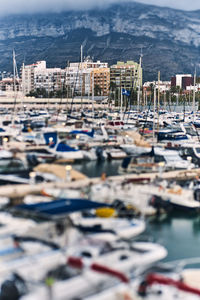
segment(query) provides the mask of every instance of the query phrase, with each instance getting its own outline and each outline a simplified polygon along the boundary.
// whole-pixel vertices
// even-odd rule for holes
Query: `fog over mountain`
[[[159,7],[133,2],[128,3],[123,1],[116,3],[93,9],[92,10],[90,5],[94,0],[86,1],[90,9],[78,10],[72,10],[60,12],[57,6],[58,12],[52,12],[36,14],[22,14],[0,17],[0,70],[12,70],[12,49],[15,48],[18,66],[21,66],[23,59],[27,63],[31,63],[37,60],[46,60],[48,65],[52,67],[56,66],[65,67],[68,61],[78,61],[80,58],[80,47],[83,43],[85,56],[89,55],[97,59],[107,61],[111,64],[119,60],[139,60],[139,56],[142,48],[143,54],[143,63],[145,79],[154,79],[157,75],[159,69],[163,79],[170,78],[174,73],[193,72],[195,67],[200,66],[200,16],[199,11],[182,11],[163,7]],[[32,0],[26,5],[31,7],[31,1],[35,3],[37,0]],[[78,0],[65,1],[69,4]],[[48,3],[51,9],[51,0]],[[43,6],[46,0],[42,0]],[[60,0],[61,5],[64,2]],[[97,4],[101,1],[95,1]]]
[[[19,0],[0,0],[0,15],[15,14],[27,13],[50,12],[60,12],[72,10],[84,10],[109,7],[110,5],[119,3],[123,5],[127,2],[123,0],[62,0]],[[200,9],[200,0],[194,0],[190,3],[186,0],[138,0],[135,2],[138,2],[155,5],[168,7],[185,10],[195,10]],[[134,2],[134,0],[129,0],[130,2]]]

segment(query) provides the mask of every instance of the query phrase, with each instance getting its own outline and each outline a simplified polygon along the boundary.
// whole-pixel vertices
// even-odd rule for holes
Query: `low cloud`
[[[128,2],[125,0],[0,0],[0,15],[14,14],[27,13],[52,12],[59,12],[69,10],[80,10],[78,9],[85,10],[95,8],[99,8],[106,7],[114,3],[123,3]],[[176,0],[178,1],[170,0],[140,0],[136,1],[144,3],[171,7],[179,9],[189,10],[200,9],[200,0],[195,0],[191,1],[190,5],[188,5],[188,0]],[[133,0],[129,0],[130,2]]]
[[[0,13],[1,15],[10,14],[29,13],[46,12],[59,12],[69,10],[80,10],[78,9],[85,10],[95,8],[99,8],[106,7],[114,3],[119,2],[124,2],[121,0],[0,0]]]

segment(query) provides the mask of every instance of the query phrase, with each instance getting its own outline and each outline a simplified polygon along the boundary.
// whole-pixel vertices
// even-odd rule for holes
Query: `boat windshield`
[[[18,171],[22,171],[26,169],[24,164],[21,160],[17,159],[12,159],[8,160],[4,160],[2,164],[0,164],[0,173],[10,173]]]
[[[72,136],[74,135],[69,135],[69,133],[67,132],[58,132],[58,136],[60,140],[67,138],[68,139],[76,138],[76,135]]]
[[[139,164],[149,163],[153,163],[154,162],[154,158],[152,157],[138,157],[137,159],[136,157],[136,162]]]
[[[187,134],[191,135],[192,136],[197,136],[197,134],[192,128],[188,127],[185,128]]]

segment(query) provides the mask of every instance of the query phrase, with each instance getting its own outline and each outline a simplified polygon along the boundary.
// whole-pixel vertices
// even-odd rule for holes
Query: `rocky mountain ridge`
[[[176,73],[189,72],[193,72],[196,65],[197,69],[200,63],[200,11],[189,12],[154,6],[134,2],[128,3],[112,5],[103,9],[84,11],[71,11],[59,13],[55,13],[31,15],[14,15],[0,18],[0,70],[11,70],[12,66],[12,50],[14,47],[17,54],[18,67],[24,60],[26,64],[39,60],[46,60],[49,67],[57,66],[62,67],[66,66],[67,61],[78,61],[80,58],[80,45],[83,44],[85,56],[89,55],[97,59],[107,61],[111,64],[119,60],[138,60],[142,48],[143,55],[144,79],[151,80],[155,78],[158,70],[161,70],[161,75],[163,79],[167,79]]]

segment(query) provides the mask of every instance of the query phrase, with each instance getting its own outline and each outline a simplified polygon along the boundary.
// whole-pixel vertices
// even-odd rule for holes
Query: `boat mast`
[[[139,114],[140,102],[140,89],[138,85],[137,98],[137,111]]]
[[[196,115],[195,108],[196,110],[195,105],[195,100],[196,86],[196,70],[195,68],[194,78],[194,82],[193,97],[193,123],[195,120]]]
[[[137,100],[137,110],[139,113],[140,105],[140,90],[141,78],[142,80],[141,75],[142,59],[143,55],[142,54],[142,49],[141,51],[139,63],[139,67],[138,78],[138,85]]]
[[[156,108],[156,86],[154,86],[154,108],[153,113],[154,111],[153,120],[153,145],[155,142],[155,122]]]
[[[166,91],[164,91],[164,110],[166,110]]]
[[[50,104],[49,106],[50,102],[49,96],[50,98],[49,91],[49,73],[48,75],[48,91],[47,95],[48,95],[47,107],[47,111],[49,111],[49,108]]]
[[[93,123],[94,121],[94,71],[93,69],[92,76],[92,113]]]
[[[66,89],[67,87],[66,94],[66,98],[67,96],[66,101],[66,121],[68,117],[68,115],[67,117],[68,113],[68,98],[71,98],[69,97],[70,95],[71,87],[71,83],[69,77],[69,69],[70,63],[71,62],[67,61],[67,65],[65,77],[66,77]]]
[[[122,118],[122,112],[123,102],[123,98],[122,85],[121,87],[121,95],[120,102],[120,106],[121,120]]]
[[[25,66],[23,61],[22,70],[22,94],[21,105],[23,109],[23,105],[25,94]]]
[[[83,45],[81,45],[81,111],[83,108]]]
[[[14,118],[16,106],[16,97],[17,99],[16,90],[16,75],[18,75],[17,72],[17,67],[16,63],[15,52],[13,48],[13,76],[14,92],[14,106],[13,111],[12,122],[12,126],[14,123]]]
[[[159,118],[160,104],[160,70],[158,73],[158,96],[157,111],[157,118],[158,116],[157,125],[157,134],[159,131]]]

